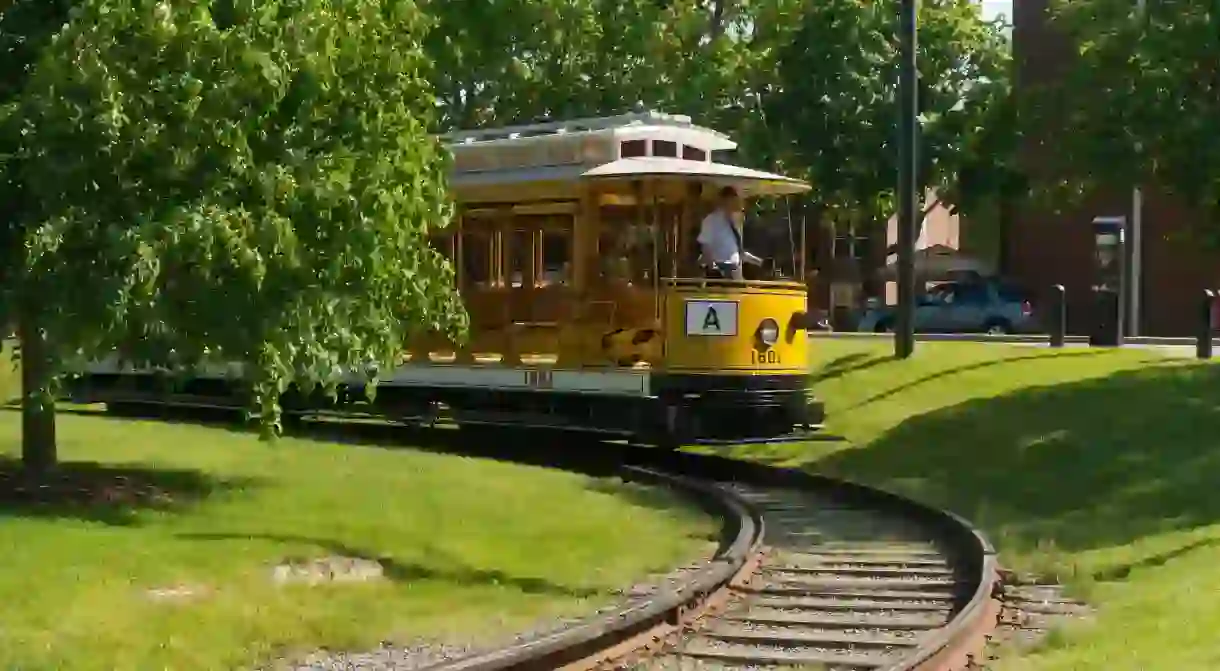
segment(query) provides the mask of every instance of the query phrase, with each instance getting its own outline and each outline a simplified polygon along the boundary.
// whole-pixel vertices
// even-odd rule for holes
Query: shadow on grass
[[[881,401],[919,386],[931,383],[952,376],[974,371],[1026,361],[1036,360],[1041,361],[1049,359],[1094,357],[1104,354],[1104,351],[1095,351],[1058,352],[1051,354],[1021,355],[989,359],[942,370],[907,382],[871,396],[854,405],[851,409],[855,409]]]
[[[1163,566],[1173,560],[1200,549],[1220,545],[1220,538],[1208,538],[1194,541],[1171,550],[1155,554],[1136,561],[1109,567],[1095,572],[1091,577],[1097,581],[1119,581],[1127,579],[1133,571]]]
[[[23,472],[19,460],[0,457],[0,516],[83,520],[117,526],[135,526],[142,511],[179,512],[211,496],[231,490],[247,489],[258,484],[252,479],[221,479],[201,471],[85,462],[64,462],[51,474],[34,481]]]
[[[610,477],[618,474],[622,459],[617,445],[601,443],[591,450],[589,438],[574,437],[561,431],[548,432],[504,427],[443,428],[439,430],[377,420],[359,420],[327,418],[285,423],[284,437],[308,441],[336,443],[387,449],[404,449],[479,458],[547,468],[559,468],[598,477]],[[254,424],[244,420],[242,412],[235,410],[196,408],[164,408],[147,406],[137,409],[132,407],[115,414],[99,408],[72,407],[56,409],[58,413],[90,417],[103,421],[121,421],[142,420],[187,425],[245,434],[258,433]]]
[[[854,372],[861,371],[893,360],[892,356],[881,355],[859,352],[844,355],[831,360],[819,366],[811,372],[811,381],[815,383],[838,378]]]
[[[402,449],[491,460],[523,465],[577,472],[595,479],[585,484],[591,490],[620,496],[639,506],[660,511],[672,511],[690,506],[689,501],[660,488],[617,481],[623,459],[620,445],[605,443],[592,444],[589,439],[558,432],[543,432],[508,428],[426,429],[377,421],[328,420],[295,422],[286,426],[285,437],[306,441],[336,443],[381,449]],[[232,410],[185,408],[125,408],[122,413],[109,413],[101,409],[69,406],[58,408],[59,413],[91,417],[103,421],[147,420],[249,434],[254,431],[253,425],[245,421],[241,412]],[[718,535],[696,537],[716,541]]]
[[[436,557],[428,564],[399,561],[391,557],[370,553],[336,541],[291,535],[261,534],[179,533],[175,537],[186,540],[211,542],[241,541],[253,539],[282,543],[314,546],[333,556],[379,562],[386,577],[395,582],[439,581],[462,586],[508,586],[526,594],[586,598],[610,595],[609,591],[556,584],[544,578],[511,575],[499,570],[486,570],[465,566],[456,558],[433,548],[426,548],[424,554]]]
[[[1121,372],[1106,377],[1047,387],[1034,387],[994,398],[978,399],[908,419],[862,448],[842,451],[810,463],[810,467],[894,488],[961,513],[999,534],[1000,544],[1026,550],[1048,545],[1072,552],[1126,544],[1151,534],[1190,529],[1220,522],[1220,385],[1220,366],[1171,364]]]

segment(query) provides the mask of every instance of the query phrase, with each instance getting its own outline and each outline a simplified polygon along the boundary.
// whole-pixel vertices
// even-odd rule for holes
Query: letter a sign
[[[738,304],[733,301],[691,300],[685,302],[685,318],[686,334],[693,336],[737,336],[738,324]]]

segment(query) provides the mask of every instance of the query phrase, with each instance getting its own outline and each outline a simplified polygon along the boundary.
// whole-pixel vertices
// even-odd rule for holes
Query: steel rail
[[[828,492],[868,507],[891,511],[921,522],[938,531],[943,539],[958,552],[959,561],[969,562],[963,568],[968,571],[975,588],[968,602],[958,611],[951,624],[941,629],[912,654],[884,671],[948,671],[969,668],[982,653],[991,633],[998,624],[1001,604],[999,600],[1000,579],[997,552],[985,535],[971,523],[955,513],[912,500],[892,492],[861,483],[796,469],[777,467],[720,456],[683,453],[666,453],[661,457],[671,463],[674,470],[688,474],[698,474],[718,480],[733,480],[755,484],[790,487]]]
[[[721,549],[709,564],[677,588],[665,588],[649,601],[605,615],[597,616],[553,632],[496,650],[471,655],[425,667],[425,671],[501,671],[507,669],[552,669],[605,664],[619,654],[625,654],[656,643],[666,634],[678,631],[704,608],[710,607],[725,596],[723,592],[746,567],[761,547],[763,522],[741,498],[714,484],[639,467],[627,467],[623,469],[624,478],[671,487],[701,500],[708,508],[719,509],[729,527],[734,529],[731,542]]]
[[[549,466],[593,474],[616,474],[624,478],[673,488],[695,498],[726,521],[721,546],[708,565],[677,586],[667,585],[646,601],[634,602],[616,612],[592,616],[574,624],[499,648],[421,667],[419,671],[482,671],[619,668],[634,655],[660,652],[658,648],[698,628],[700,618],[725,608],[754,576],[765,555],[763,514],[728,485],[746,485],[818,493],[869,510],[902,518],[933,532],[939,544],[951,549],[956,569],[965,575],[972,589],[969,599],[953,612],[953,618],[910,652],[882,671],[957,671],[971,667],[999,622],[1001,583],[995,550],[983,534],[960,516],[872,486],[815,473],[725,457],[612,443],[590,438],[583,446],[531,438],[517,447],[479,443],[473,445],[457,431],[364,424],[322,423],[345,434],[371,429],[385,431],[380,440],[400,438],[404,429],[416,438],[435,437],[432,449]]]
[[[627,657],[662,652],[662,647],[684,631],[691,631],[701,616],[717,610],[730,600],[734,588],[747,581],[762,552],[763,536],[762,516],[749,504],[716,482],[737,482],[826,493],[867,508],[898,514],[933,530],[955,553],[960,569],[966,572],[974,588],[967,603],[954,614],[953,619],[910,653],[882,671],[954,671],[969,668],[978,659],[999,619],[998,568],[995,549],[981,532],[960,516],[868,485],[799,470],[775,467],[713,455],[665,452],[647,448],[627,447],[619,454],[631,478],[673,487],[699,497],[708,505],[718,507],[737,529],[731,545],[682,587],[665,590],[647,603],[584,621],[567,628],[497,650],[426,666],[427,671],[487,671],[557,669],[569,670],[620,668]]]

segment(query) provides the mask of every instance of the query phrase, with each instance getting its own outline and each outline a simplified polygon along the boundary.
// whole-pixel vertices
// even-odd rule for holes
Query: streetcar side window
[[[676,158],[678,155],[678,144],[672,141],[654,140],[652,143],[652,155],[658,157],[671,157]]]
[[[540,257],[540,269],[538,281],[538,286],[567,285],[570,281],[572,251],[571,246],[571,236],[565,232],[556,230],[543,230],[541,234]]]
[[[487,233],[467,231],[462,234],[461,254],[462,266],[462,286],[477,287],[486,287],[490,283],[492,252],[491,248],[492,238]]]
[[[533,242],[531,232],[523,230],[515,229],[507,232],[506,239],[506,248],[505,283],[512,288],[518,288],[530,286],[533,280],[532,266],[531,262]]]
[[[430,247],[439,253],[452,263],[454,260],[454,237],[448,232],[442,233],[434,233],[429,236],[429,243]]]
[[[633,219],[633,208],[623,206],[602,206],[600,214],[601,230],[598,240],[597,254],[598,264],[598,274],[602,281],[614,284],[630,282],[633,274],[632,269],[629,228]]]
[[[654,212],[652,207],[620,206],[604,206],[601,211],[602,233],[599,239],[600,275],[605,280],[650,286],[658,276],[672,273],[672,260],[669,253],[669,236],[666,231],[666,211]],[[657,227],[651,223],[653,216],[657,216]]]
[[[628,140],[620,142],[620,158],[631,158],[647,156],[648,150],[648,140],[638,139],[640,140]]]
[[[682,158],[688,160],[703,161],[707,161],[707,153],[705,150],[687,145],[683,145],[682,150]]]
[[[654,250],[656,244],[654,227],[648,224],[638,224],[629,227],[626,232],[628,236],[627,240],[628,252],[631,264],[631,278],[633,282],[644,284],[650,284],[656,276],[658,272]]]

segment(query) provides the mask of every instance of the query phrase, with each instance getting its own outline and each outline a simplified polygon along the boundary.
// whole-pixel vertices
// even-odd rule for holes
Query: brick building
[[[1141,232],[1137,237],[1128,223],[1128,244],[1135,256],[1128,282],[1128,334],[1157,336],[1191,335],[1197,328],[1197,305],[1203,288],[1220,286],[1220,257],[1200,252],[1191,243],[1169,238],[1192,214],[1162,195],[1144,190],[1139,215]],[[1132,190],[1116,186],[1111,193],[1098,194],[1076,211],[1054,216],[1022,203],[1015,221],[1005,232],[1004,272],[1038,293],[1056,283],[1063,284],[1067,292],[1070,333],[1085,333],[1095,321],[1091,290],[1095,281],[1092,218],[1099,216],[1124,216],[1129,223],[1136,218]],[[1047,0],[1015,0],[1014,5],[1014,41],[1017,89],[1053,80],[1073,51],[1062,36],[1056,33],[1048,18]],[[1054,160],[1053,151],[1031,141],[1026,148],[1026,163],[1035,171],[1039,162]]]

